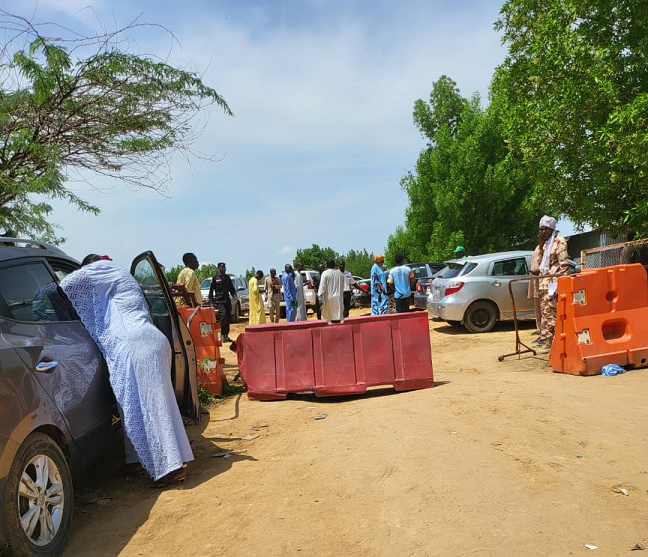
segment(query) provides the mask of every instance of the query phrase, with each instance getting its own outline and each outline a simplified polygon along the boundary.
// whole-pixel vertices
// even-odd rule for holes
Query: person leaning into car
[[[237,293],[234,287],[231,279],[226,272],[226,264],[223,262],[218,262],[218,273],[213,276],[212,279],[208,297],[209,301],[218,311],[222,342],[233,342],[229,337],[230,324],[231,306],[230,294],[235,302],[237,299]]]

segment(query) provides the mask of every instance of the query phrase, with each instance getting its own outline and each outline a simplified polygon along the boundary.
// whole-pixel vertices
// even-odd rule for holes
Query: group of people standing
[[[397,313],[404,313],[409,311],[411,292],[415,278],[412,269],[404,264],[403,254],[397,253],[394,258],[396,266],[387,273],[384,269],[385,256],[380,254],[375,257],[371,272],[371,315],[381,315],[389,313],[389,296],[393,294]]]
[[[249,325],[266,323],[264,302],[260,287],[262,283],[268,305],[269,321],[273,323],[279,323],[281,302],[285,301],[286,322],[307,321],[307,312],[305,292],[305,274],[303,262],[296,262],[296,271],[291,264],[287,263],[281,276],[277,277],[276,269],[270,269],[270,274],[264,277],[263,271],[257,271],[249,281],[250,304]],[[316,297],[314,307],[318,319],[325,319],[331,321],[340,321],[349,315],[352,293],[352,289],[356,284],[352,274],[346,270],[344,261],[339,261],[337,270],[334,258],[326,262],[326,269],[320,264],[310,279],[311,285],[316,291]]]

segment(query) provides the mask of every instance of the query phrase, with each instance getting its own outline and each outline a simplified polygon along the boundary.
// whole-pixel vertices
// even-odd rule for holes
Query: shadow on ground
[[[203,434],[210,422],[210,414],[205,412],[199,424],[187,426],[186,430],[190,440],[195,460],[188,465],[188,475],[186,481],[176,486],[158,489],[152,487],[152,482],[146,474],[130,477],[125,476],[123,472],[124,454],[123,443],[117,445],[114,452],[92,467],[75,480],[75,507],[70,539],[64,555],[81,556],[89,555],[112,557],[121,554],[133,536],[148,519],[151,511],[162,492],[172,490],[191,490],[214,477],[229,470],[236,462],[256,459],[247,455],[232,455],[228,458],[212,458],[213,454],[228,450],[227,443],[238,439],[234,438],[207,437]],[[110,531],[105,524],[110,524],[111,518],[124,513],[128,513],[129,521],[119,521],[119,529]],[[239,417],[240,394],[232,409],[232,415],[223,420],[234,420]]]

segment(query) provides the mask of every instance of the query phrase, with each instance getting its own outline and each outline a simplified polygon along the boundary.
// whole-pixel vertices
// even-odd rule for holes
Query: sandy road
[[[648,543],[648,369],[613,377],[578,378],[551,373],[546,356],[497,361],[497,356],[513,347],[512,327],[504,325],[491,334],[472,335],[442,323],[430,322],[436,388],[396,394],[392,389],[375,389],[364,396],[329,399],[301,397],[278,402],[251,402],[244,394],[212,407],[200,425],[188,428],[196,456],[187,482],[180,488],[157,492],[142,478],[126,480],[118,473],[118,458],[94,468],[81,486],[67,555],[185,555],[272,556],[295,555],[334,556],[535,555],[641,555],[630,548]],[[210,458],[215,451],[243,448],[246,453],[227,459]],[[233,353],[226,352],[228,375],[235,374]],[[313,414],[327,412],[326,420],[313,421]],[[585,543],[599,546],[595,553],[585,547]],[[234,327],[234,335],[243,330],[244,323]]]

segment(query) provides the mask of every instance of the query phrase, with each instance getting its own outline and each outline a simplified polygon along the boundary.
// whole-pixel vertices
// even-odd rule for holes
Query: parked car
[[[359,288],[354,288],[352,298],[352,307],[371,307],[371,279],[359,279],[354,277]]]
[[[452,324],[462,325],[469,331],[475,333],[487,332],[493,329],[497,321],[513,320],[513,310],[508,288],[509,282],[514,279],[529,278],[532,251],[511,251],[448,261],[443,269],[435,276],[430,285],[427,300],[427,309],[430,316],[440,318]],[[528,280],[523,280],[512,285],[518,319],[535,319],[533,300],[527,298]],[[580,267],[570,260],[570,273],[580,271]]]
[[[230,300],[232,303],[231,316],[230,321],[233,323],[238,323],[241,315],[249,312],[249,288],[245,277],[240,276],[238,277],[231,277],[233,285],[237,293],[237,299],[236,303],[230,293]],[[202,281],[200,287],[202,298],[203,307],[207,307],[211,306],[208,296],[211,285],[212,278],[208,277]],[[218,317],[218,310],[216,309],[216,314]]]
[[[417,304],[416,294],[418,290],[417,288],[419,280],[430,277],[434,275],[446,265],[442,263],[405,263],[411,269],[415,279],[412,283],[411,300],[417,308],[426,309],[426,299],[421,303]],[[393,293],[391,293],[389,297],[389,313],[396,313],[396,308]],[[385,271],[387,277],[391,270],[391,268]]]
[[[115,443],[123,437],[115,399],[108,380],[108,370],[103,356],[77,316],[69,307],[57,285],[66,275],[79,268],[79,263],[57,248],[40,242],[2,238],[0,245],[0,554],[8,545],[13,553],[24,555],[60,555],[68,538],[74,504],[74,491],[72,478],[114,449]],[[176,355],[172,362],[171,374],[180,410],[183,416],[198,422],[201,412],[198,396],[196,362],[191,335],[177,313],[170,289],[152,252],[144,252],[133,261],[131,271],[142,287],[150,307],[154,323],[167,336]]]
[[[433,279],[436,275],[443,267],[435,272],[433,276],[420,278],[416,283],[416,285],[413,297],[414,303],[415,308],[425,310],[427,309],[427,301],[429,286]]]

